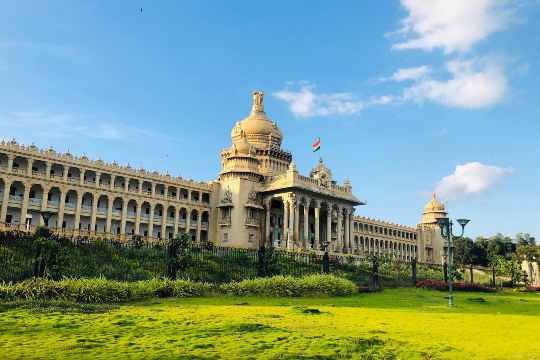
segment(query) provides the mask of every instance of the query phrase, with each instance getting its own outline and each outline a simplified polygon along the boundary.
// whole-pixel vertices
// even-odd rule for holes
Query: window
[[[248,243],[254,243],[254,234],[250,233],[249,236]]]
[[[223,242],[228,242],[228,233],[226,232],[224,233],[223,234]]]

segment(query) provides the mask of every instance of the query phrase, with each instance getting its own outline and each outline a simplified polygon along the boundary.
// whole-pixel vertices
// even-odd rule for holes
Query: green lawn
[[[160,300],[117,306],[95,306],[64,303],[32,304],[0,304],[0,359],[64,358],[111,359],[342,359],[540,359],[540,294],[508,293],[503,294],[457,293],[455,308],[448,310],[444,293],[415,289],[395,289],[373,294],[361,294],[344,298],[279,298],[275,299],[220,297]]]

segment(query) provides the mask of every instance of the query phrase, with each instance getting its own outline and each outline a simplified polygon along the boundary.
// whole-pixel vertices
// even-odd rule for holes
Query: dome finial
[[[264,108],[263,101],[264,92],[257,90],[253,92],[253,98],[252,111],[253,113],[260,112],[264,112]]]

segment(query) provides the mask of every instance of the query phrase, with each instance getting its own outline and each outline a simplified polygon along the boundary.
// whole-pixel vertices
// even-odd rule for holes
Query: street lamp
[[[441,235],[447,242],[448,246],[448,285],[449,289],[448,304],[449,308],[453,306],[453,238],[459,238],[463,237],[464,233],[464,229],[466,225],[471,221],[467,219],[457,219],[458,224],[461,226],[461,234],[458,236],[453,235],[453,222],[447,217],[437,218],[437,223],[440,227]]]

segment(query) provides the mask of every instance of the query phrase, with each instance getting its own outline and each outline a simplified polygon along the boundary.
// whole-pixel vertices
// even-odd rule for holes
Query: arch
[[[191,212],[190,216],[191,220],[192,223],[198,221],[198,217],[199,213],[197,209],[193,209]]]
[[[183,200],[188,200],[189,194],[188,190],[184,188],[181,188],[180,191],[180,198]]]
[[[34,160],[31,165],[32,174],[36,176],[43,176],[46,174],[46,170],[47,166],[45,161],[37,159],[38,160]]]
[[[128,182],[128,191],[133,192],[137,192],[139,191],[139,187],[140,181],[137,179],[130,178]]]
[[[13,161],[12,168],[13,172],[26,173],[27,169],[28,169],[28,159],[24,157],[20,156],[15,156]]]
[[[67,174],[67,178],[69,182],[76,183],[80,182],[81,172],[81,171],[79,168],[75,167],[69,167],[68,170]]]
[[[113,202],[113,212],[118,211],[122,211],[124,206],[124,199],[121,197],[116,197]]]
[[[186,208],[185,207],[181,207],[183,208],[180,208],[179,212],[180,218],[180,220],[185,221],[187,220],[187,216],[188,212]]]
[[[10,186],[10,193],[9,191],[10,199],[10,203],[11,201],[18,202],[22,202],[22,201],[24,194],[25,188],[25,184],[21,181],[16,180],[18,181],[13,181]]]
[[[132,215],[134,216],[136,215],[137,207],[137,201],[134,199],[129,199],[127,203],[127,209],[128,215]]]
[[[170,205],[167,208],[167,217],[168,221],[172,222],[175,216],[176,210],[176,208],[174,206]]]
[[[91,209],[94,199],[94,195],[90,192],[85,192],[82,197],[81,207],[88,209]]]
[[[161,220],[162,216],[163,216],[164,208],[162,204],[158,203],[154,206],[154,220]]]
[[[97,175],[96,176],[96,172],[92,170],[86,170],[83,175],[83,180],[85,184],[95,184]]]
[[[207,211],[203,211],[201,215],[201,219],[202,223],[203,223],[207,224],[209,221],[209,212]]]
[[[56,163],[53,163],[51,166],[50,170],[50,174],[49,174],[51,178],[62,178],[64,173],[64,166],[60,164]]]
[[[150,195],[152,191],[152,183],[147,181],[143,181],[142,184],[142,192],[145,194]]]
[[[166,185],[159,183],[155,185],[155,194],[159,196],[165,196],[165,186]]]
[[[126,180],[124,176],[115,176],[114,181],[114,188],[117,189],[123,190],[125,188]]]
[[[71,189],[66,192],[66,194],[64,204],[64,209],[69,210],[73,210],[75,209],[77,205],[78,195],[77,191]]]
[[[141,205],[141,216],[145,215],[148,216],[149,216],[151,208],[150,203],[148,201],[144,201]]]
[[[110,174],[106,173],[102,173],[100,176],[99,182],[99,186],[105,188],[110,188],[111,184],[111,180],[112,178]]]
[[[167,191],[167,196],[170,198],[176,198],[177,194],[178,191],[176,187],[172,186],[168,186]]]

